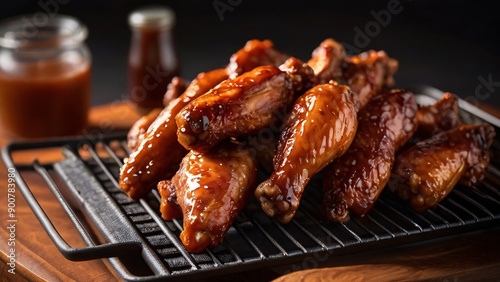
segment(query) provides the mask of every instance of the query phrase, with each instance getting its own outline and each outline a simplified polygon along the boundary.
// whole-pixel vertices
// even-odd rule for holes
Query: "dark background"
[[[77,17],[88,26],[89,34],[87,41],[93,56],[93,83],[92,103],[96,105],[115,101],[126,97],[126,63],[130,41],[130,32],[127,22],[127,15],[135,8],[149,4],[161,4],[173,8],[177,15],[177,23],[175,28],[176,44],[181,63],[183,77],[191,79],[199,72],[227,65],[230,55],[243,46],[247,40],[255,38],[272,40],[278,49],[304,60],[308,59],[313,49],[325,38],[331,37],[347,45],[351,53],[370,49],[385,50],[390,56],[399,60],[401,66],[396,76],[397,86],[402,87],[415,84],[428,84],[445,91],[450,91],[473,103],[480,102],[500,107],[500,5],[495,1],[398,1],[400,13],[392,15],[385,28],[378,23],[380,30],[373,29],[366,42],[355,41],[357,34],[376,22],[373,14],[388,9],[388,1],[257,1],[243,0],[177,1],[59,0],[17,1],[3,1],[0,5],[0,19],[15,15],[41,11],[71,15]]]

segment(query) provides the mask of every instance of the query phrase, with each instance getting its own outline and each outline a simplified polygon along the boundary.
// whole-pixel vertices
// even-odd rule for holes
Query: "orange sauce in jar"
[[[8,132],[18,136],[28,138],[62,136],[80,134],[87,124],[87,116],[90,105],[90,66],[86,65],[73,68],[56,63],[50,64],[40,64],[34,63],[27,66],[22,76],[13,76],[0,72],[0,121]]]
[[[90,105],[90,79],[91,59],[90,52],[84,42],[87,35],[87,28],[77,20],[69,16],[57,15],[44,22],[36,21],[27,16],[10,19],[0,23],[0,117],[1,133],[11,138],[40,138],[81,134],[86,127]],[[31,29],[26,28],[27,24],[31,24]]]

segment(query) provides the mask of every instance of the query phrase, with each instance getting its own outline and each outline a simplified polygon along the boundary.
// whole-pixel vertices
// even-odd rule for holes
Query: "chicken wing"
[[[269,179],[260,184],[255,191],[255,195],[265,213],[283,223],[289,222],[295,214],[305,187],[312,177],[334,159],[345,152],[353,140],[357,126],[356,111],[353,102],[353,95],[349,88],[335,83],[317,85],[298,98],[284,124],[274,159],[274,170]]]
[[[357,98],[357,108],[360,109],[366,105],[371,98],[382,91],[385,86],[390,87],[394,85],[394,80],[393,76],[396,72],[398,67],[398,61],[389,57],[384,51],[375,51],[371,50],[355,56],[348,57],[344,60],[343,75],[347,85],[351,88]]]
[[[259,66],[268,65],[278,66],[285,62],[289,57],[289,56],[277,50],[274,46],[273,42],[269,40],[258,40],[254,39],[248,41],[243,48],[232,55],[229,63],[226,68],[232,79]]]
[[[323,41],[313,52],[311,58],[307,63],[312,67],[317,78],[317,83],[320,84],[328,83],[331,80],[339,80],[342,76],[342,64],[344,60],[346,55],[344,47],[339,43],[332,39],[328,38]]]
[[[338,158],[324,171],[323,194],[323,213],[330,221],[343,222],[349,220],[349,210],[360,216],[367,213],[372,207],[389,179],[391,170],[393,166],[396,152],[403,144],[409,140],[416,130],[417,126],[416,114],[417,106],[414,95],[410,92],[402,90],[391,90],[390,92],[379,95],[371,100],[358,114],[358,128],[355,139],[345,154]]]
[[[178,202],[183,212],[183,225],[184,229],[180,235],[181,240],[188,251],[194,253],[200,252],[207,247],[215,247],[221,242],[236,217],[244,207],[253,190],[257,173],[257,165],[250,152],[237,144],[228,142],[215,147],[211,151],[203,153],[194,151],[190,151],[182,160],[179,171],[175,174],[171,181],[177,196]]]
[[[296,73],[292,74],[282,71],[276,66],[264,66],[258,67],[233,79],[226,80],[201,97],[188,104],[176,117],[178,132],[178,141],[186,148],[191,150],[206,151],[219,142],[228,137],[235,137],[254,133],[268,126],[276,115],[294,101],[296,90],[301,89],[310,84],[308,80],[309,74],[313,76],[312,69],[306,64],[297,64],[297,68],[290,68]]]
[[[420,106],[417,111],[418,127],[416,135],[419,139],[427,139],[440,132],[448,130],[459,126],[460,124],[458,101],[457,97],[451,93],[447,92],[434,104],[426,106]]]
[[[494,128],[486,123],[479,125],[462,125],[456,128],[442,132],[428,139],[419,142],[398,156],[389,184],[390,190],[397,194],[401,199],[409,201],[412,208],[420,213],[434,207],[450,193],[457,183],[469,186],[479,183],[484,178],[484,172],[490,160],[490,154],[489,149],[493,141],[495,133]]]

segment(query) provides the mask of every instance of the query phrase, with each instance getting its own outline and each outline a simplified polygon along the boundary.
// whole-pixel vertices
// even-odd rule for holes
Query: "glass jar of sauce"
[[[84,42],[87,36],[87,30],[85,26],[73,17],[59,15],[52,17],[47,17],[42,20],[29,15],[19,17],[10,19],[0,23],[0,122],[7,136],[15,137],[32,138],[62,136],[79,134],[86,127],[90,102],[90,79],[91,57],[90,52]]]
[[[175,21],[175,15],[172,10],[164,7],[146,7],[133,11],[129,16],[129,24],[132,32],[128,63],[128,92],[129,100],[133,102],[140,110],[148,111],[154,108],[163,108],[163,97],[172,78],[179,74],[179,63],[174,43],[173,28]]]

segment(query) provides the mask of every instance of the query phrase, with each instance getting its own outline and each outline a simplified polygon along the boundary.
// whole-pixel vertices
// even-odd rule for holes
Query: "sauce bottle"
[[[140,110],[148,111],[154,108],[163,108],[162,100],[168,85],[173,77],[179,75],[179,64],[175,47],[172,29],[175,23],[175,15],[173,11],[164,7],[146,7],[133,11],[129,16],[129,24],[132,32],[130,49],[128,61],[128,90],[129,100],[133,102]]]
[[[8,19],[0,24],[0,121],[2,133],[12,138],[35,138],[61,136],[80,134],[86,126],[90,104],[90,83],[91,56],[89,50],[84,42],[87,36],[87,28],[75,18],[62,15],[47,17],[43,21],[34,16],[25,15],[19,17]]]

